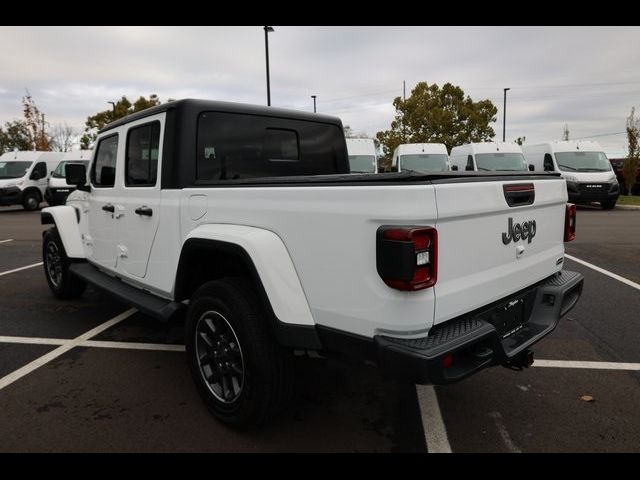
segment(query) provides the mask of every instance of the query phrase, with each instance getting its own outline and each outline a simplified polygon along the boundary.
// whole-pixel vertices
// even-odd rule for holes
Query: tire
[[[33,191],[29,191],[24,194],[22,205],[24,209],[28,211],[34,211],[38,209],[41,202],[41,198],[39,192]]]
[[[262,425],[274,417],[286,406],[292,395],[294,379],[293,354],[279,345],[271,332],[266,312],[254,292],[255,288],[250,282],[240,278],[226,278],[205,283],[194,293],[187,312],[185,328],[187,358],[190,370],[200,395],[213,415],[227,425],[240,429],[248,429]]]
[[[45,274],[49,287],[55,296],[60,299],[69,299],[76,298],[82,295],[86,287],[86,283],[69,272],[69,267],[71,263],[68,257],[56,228],[51,228],[44,233],[43,240],[43,263]]]
[[[608,200],[606,201],[600,202],[601,204],[602,209],[606,210],[610,210],[614,208],[616,204],[616,200]]]

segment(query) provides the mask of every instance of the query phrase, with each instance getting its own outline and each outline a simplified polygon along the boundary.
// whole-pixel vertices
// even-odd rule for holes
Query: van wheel
[[[24,194],[23,201],[23,208],[28,211],[32,211],[37,210],[39,206],[41,201],[39,193],[34,191],[30,191]]]
[[[50,289],[57,298],[64,299],[76,298],[82,295],[86,287],[86,283],[68,271],[71,263],[66,254],[61,240],[56,228],[51,228],[44,233],[43,240],[43,262],[46,279]]]
[[[614,208],[616,204],[616,200],[609,200],[601,202],[601,205],[602,209],[607,210],[613,209]]]
[[[244,429],[262,425],[281,411],[291,397],[294,378],[292,353],[279,345],[270,330],[265,311],[254,292],[255,286],[241,278],[226,278],[205,283],[196,291],[191,300],[186,319],[186,350],[190,370],[199,392],[212,414],[221,421],[231,426]]]

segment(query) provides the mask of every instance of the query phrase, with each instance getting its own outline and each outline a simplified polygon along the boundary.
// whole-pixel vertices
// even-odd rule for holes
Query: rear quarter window
[[[291,176],[320,175],[340,173],[348,173],[348,160],[343,132],[337,125],[326,123],[241,114],[216,112],[204,112],[198,117],[196,178],[198,182],[212,183],[246,179]]]

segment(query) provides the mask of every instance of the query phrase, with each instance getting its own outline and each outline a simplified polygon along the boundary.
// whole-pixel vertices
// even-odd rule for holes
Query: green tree
[[[6,122],[4,127],[0,127],[0,154],[16,149],[19,150],[30,150],[33,148],[32,141],[29,129],[23,120],[13,120],[15,121]]]
[[[628,194],[631,195],[632,189],[636,182],[637,171],[640,155],[640,147],[639,143],[640,135],[640,119],[635,117],[635,107],[632,107],[631,112],[626,122],[626,129],[628,145],[628,155],[623,164],[623,177],[628,190]]]
[[[377,132],[376,137],[384,147],[385,165],[390,162],[390,157],[395,148],[402,143],[444,143],[450,151],[453,146],[471,142],[488,141],[496,135],[490,124],[496,121],[497,109],[490,100],[473,101],[460,87],[447,83],[440,88],[436,83],[430,85],[426,82],[419,82],[405,101],[399,96],[392,101],[397,112],[389,130]]]
[[[140,96],[135,102],[131,103],[124,94],[121,99],[116,102],[112,109],[105,110],[88,117],[85,123],[85,130],[83,135],[80,140],[81,148],[86,149],[91,148],[97,136],[97,132],[111,122],[128,115],[160,104],[161,102],[159,98],[156,94],[152,94],[147,98]]]

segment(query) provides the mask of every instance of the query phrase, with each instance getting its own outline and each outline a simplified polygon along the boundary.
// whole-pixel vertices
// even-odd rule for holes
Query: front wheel
[[[45,232],[43,239],[43,262],[45,274],[49,287],[55,296],[61,299],[69,299],[81,296],[86,287],[86,283],[68,271],[71,263],[68,257],[56,228],[52,228]]]
[[[607,210],[613,209],[614,208],[616,204],[616,200],[608,200],[606,201],[602,201],[601,204],[602,209]]]
[[[201,396],[214,416],[228,425],[240,428],[248,428],[261,425],[277,414],[287,403],[293,390],[293,358],[291,352],[281,347],[272,334],[264,308],[253,292],[254,288],[251,283],[238,278],[227,278],[205,283],[193,294],[187,314],[185,329],[187,356],[191,373]]]
[[[41,201],[39,193],[34,191],[30,191],[24,194],[23,201],[23,208],[28,211],[33,211],[37,210],[39,206]]]

